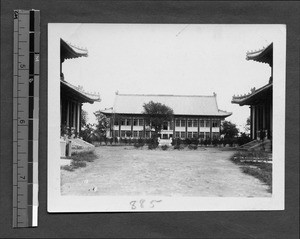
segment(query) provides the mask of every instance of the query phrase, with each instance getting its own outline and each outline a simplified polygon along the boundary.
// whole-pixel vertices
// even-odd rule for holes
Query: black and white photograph
[[[273,210],[284,210],[284,154],[286,34],[286,25],[209,24],[101,24],[49,23],[48,28],[48,212],[179,211]]]

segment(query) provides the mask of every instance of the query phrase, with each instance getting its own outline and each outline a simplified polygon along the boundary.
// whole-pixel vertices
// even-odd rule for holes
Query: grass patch
[[[240,166],[240,167],[245,174],[251,175],[258,179],[269,187],[269,192],[272,193],[272,164],[270,163],[266,163],[267,160],[268,161],[270,161],[267,157],[264,152],[237,152],[231,159],[231,161]],[[258,158],[261,160],[265,162],[255,162]],[[246,157],[247,161],[244,161]]]
[[[85,167],[87,166],[86,162],[93,162],[97,157],[92,150],[88,152],[81,152],[72,154],[72,156],[71,157],[67,157],[68,159],[72,159],[72,161],[70,165],[65,165],[61,167],[63,169],[67,171],[73,171],[78,168]]]

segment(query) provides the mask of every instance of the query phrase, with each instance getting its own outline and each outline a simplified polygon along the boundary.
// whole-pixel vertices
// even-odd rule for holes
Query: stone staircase
[[[83,140],[78,138],[73,138],[75,139],[70,139],[72,143],[71,149],[72,147],[72,153],[75,152],[75,153],[82,152],[86,152],[93,151],[95,148],[95,146]]]
[[[263,141],[264,142],[258,140],[254,140],[250,142],[239,147],[240,150],[246,150],[244,151],[255,150],[262,150],[268,152],[272,152],[272,141],[268,139],[267,139]]]

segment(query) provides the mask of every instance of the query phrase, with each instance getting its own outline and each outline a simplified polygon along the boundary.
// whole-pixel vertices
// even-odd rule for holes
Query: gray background
[[[225,238],[298,238],[299,232],[299,86],[299,44],[300,2],[222,2],[182,1],[122,1],[68,0],[33,0],[29,1],[1,0],[1,117],[0,206],[0,237],[57,237],[61,238],[68,237],[169,237]],[[287,78],[286,132],[286,166],[285,170],[286,186],[285,196],[286,202],[286,211],[214,212],[203,212],[127,213],[48,214],[46,209],[47,203],[47,26],[49,22],[66,23],[70,22],[85,23],[207,23],[287,24]],[[12,221],[12,101],[13,9],[39,9],[41,13],[41,68],[40,99],[39,168],[39,228],[17,229],[11,229]]]

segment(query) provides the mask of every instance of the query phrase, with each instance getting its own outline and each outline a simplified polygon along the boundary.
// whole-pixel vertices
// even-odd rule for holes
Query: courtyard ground
[[[240,197],[270,197],[271,195],[268,191],[268,186],[264,184],[254,177],[243,173],[240,167],[229,160],[236,151],[223,151],[217,148],[198,148],[198,150],[169,150],[165,151],[159,150],[137,149],[131,146],[121,147],[102,146],[95,149],[95,153],[97,157],[95,161],[87,163],[87,167],[79,168],[74,171],[61,170],[61,195],[110,195],[114,196],[145,195],[178,196]]]

